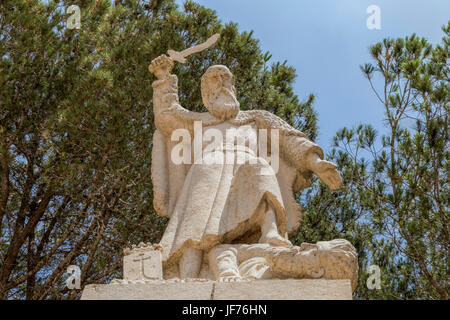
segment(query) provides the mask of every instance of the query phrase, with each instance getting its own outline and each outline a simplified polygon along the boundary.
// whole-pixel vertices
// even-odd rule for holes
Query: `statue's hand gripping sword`
[[[160,79],[161,79],[167,76],[173,66],[173,60],[182,63],[186,63],[186,57],[195,53],[200,52],[210,47],[217,42],[221,34],[215,34],[205,41],[205,42],[179,52],[172,50],[168,50],[169,58],[164,54],[154,59],[151,63],[149,67],[149,71],[153,73]]]

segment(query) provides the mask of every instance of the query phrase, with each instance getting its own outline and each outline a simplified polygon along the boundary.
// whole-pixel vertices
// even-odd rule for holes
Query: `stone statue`
[[[342,181],[335,164],[324,160],[323,150],[307,138],[305,134],[295,129],[278,117],[269,112],[260,110],[241,111],[232,73],[226,66],[216,65],[209,67],[201,78],[201,91],[203,103],[208,111],[201,113],[189,111],[180,105],[178,97],[178,80],[176,75],[170,73],[175,60],[185,63],[186,50],[181,53],[170,51],[170,57],[163,54],[152,61],[149,69],[158,78],[153,84],[153,104],[156,129],[153,139],[152,170],[155,209],[159,215],[170,219],[161,241],[163,266],[165,277],[193,278],[208,277],[202,270],[205,264],[211,264],[211,256],[206,256],[214,247],[216,252],[224,245],[255,245],[260,253],[262,248],[287,248],[288,252],[299,252],[299,247],[293,247],[287,237],[298,230],[301,219],[301,209],[294,197],[294,193],[310,185],[312,174],[316,174],[330,189],[335,190],[341,187]],[[211,45],[217,40],[217,36],[198,48],[194,53]],[[182,156],[187,162],[174,161],[180,150],[185,152]],[[275,156],[278,167],[275,171],[268,158]],[[180,141],[180,137],[192,137],[194,148],[183,148],[192,145],[191,141]],[[262,144],[264,149],[271,151],[265,156],[261,156],[259,150]],[[226,141],[212,138],[221,134],[227,137]],[[262,139],[261,132],[268,133]]]
[[[341,188],[342,181],[335,164],[325,161],[322,149],[300,132],[272,113],[260,110],[241,111],[232,73],[225,65],[212,65],[201,77],[202,100],[208,112],[191,112],[179,104],[177,76],[170,73],[174,62],[185,63],[187,56],[210,47],[220,36],[216,34],[203,43],[179,52],[168,50],[169,56],[161,55],[151,62],[149,69],[158,78],[153,83],[153,104],[156,129],[153,136],[152,171],[155,210],[161,216],[170,218],[160,244],[142,243],[124,249],[123,279],[115,279],[109,284],[85,286],[81,299],[199,299],[203,300],[302,299],[351,299],[357,282],[358,266],[356,249],[346,240],[338,239],[294,246],[287,237],[298,230],[301,220],[301,209],[294,196],[295,192],[310,186],[312,175],[316,174],[331,190]]]

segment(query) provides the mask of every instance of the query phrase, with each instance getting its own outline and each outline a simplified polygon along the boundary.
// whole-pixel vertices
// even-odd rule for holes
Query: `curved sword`
[[[215,34],[209,38],[203,43],[196,45],[192,47],[179,52],[172,50],[168,50],[168,52],[167,52],[171,58],[175,61],[182,63],[186,63],[186,57],[192,54],[200,52],[212,46],[212,45],[216,43],[220,36],[220,34]]]

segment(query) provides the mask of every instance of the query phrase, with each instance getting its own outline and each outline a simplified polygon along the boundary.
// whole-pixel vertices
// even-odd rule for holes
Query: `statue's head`
[[[227,67],[222,65],[215,65],[208,68],[201,79],[201,89],[202,99],[205,106],[212,115],[218,118],[226,120],[236,116],[240,109],[240,104],[236,97],[236,92],[233,75]]]

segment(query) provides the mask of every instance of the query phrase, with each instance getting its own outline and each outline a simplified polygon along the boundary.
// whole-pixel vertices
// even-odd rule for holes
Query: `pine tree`
[[[337,164],[343,175],[345,188],[339,192],[330,192],[319,182],[307,193],[304,225],[294,241],[315,241],[336,238],[346,238],[356,246],[359,254],[360,275],[355,297],[362,299],[448,299],[450,288],[448,280],[450,259],[449,250],[450,241],[449,234],[449,167],[449,46],[450,22],[442,28],[445,34],[441,44],[433,46],[425,39],[414,35],[404,38],[384,40],[370,47],[370,53],[374,62],[363,65],[361,69],[374,91],[374,97],[384,109],[387,134],[378,139],[376,130],[370,125],[361,125],[351,129],[344,128],[337,133],[335,139],[335,148],[328,157]],[[381,273],[381,290],[368,290],[366,283],[369,265],[379,265]]]

